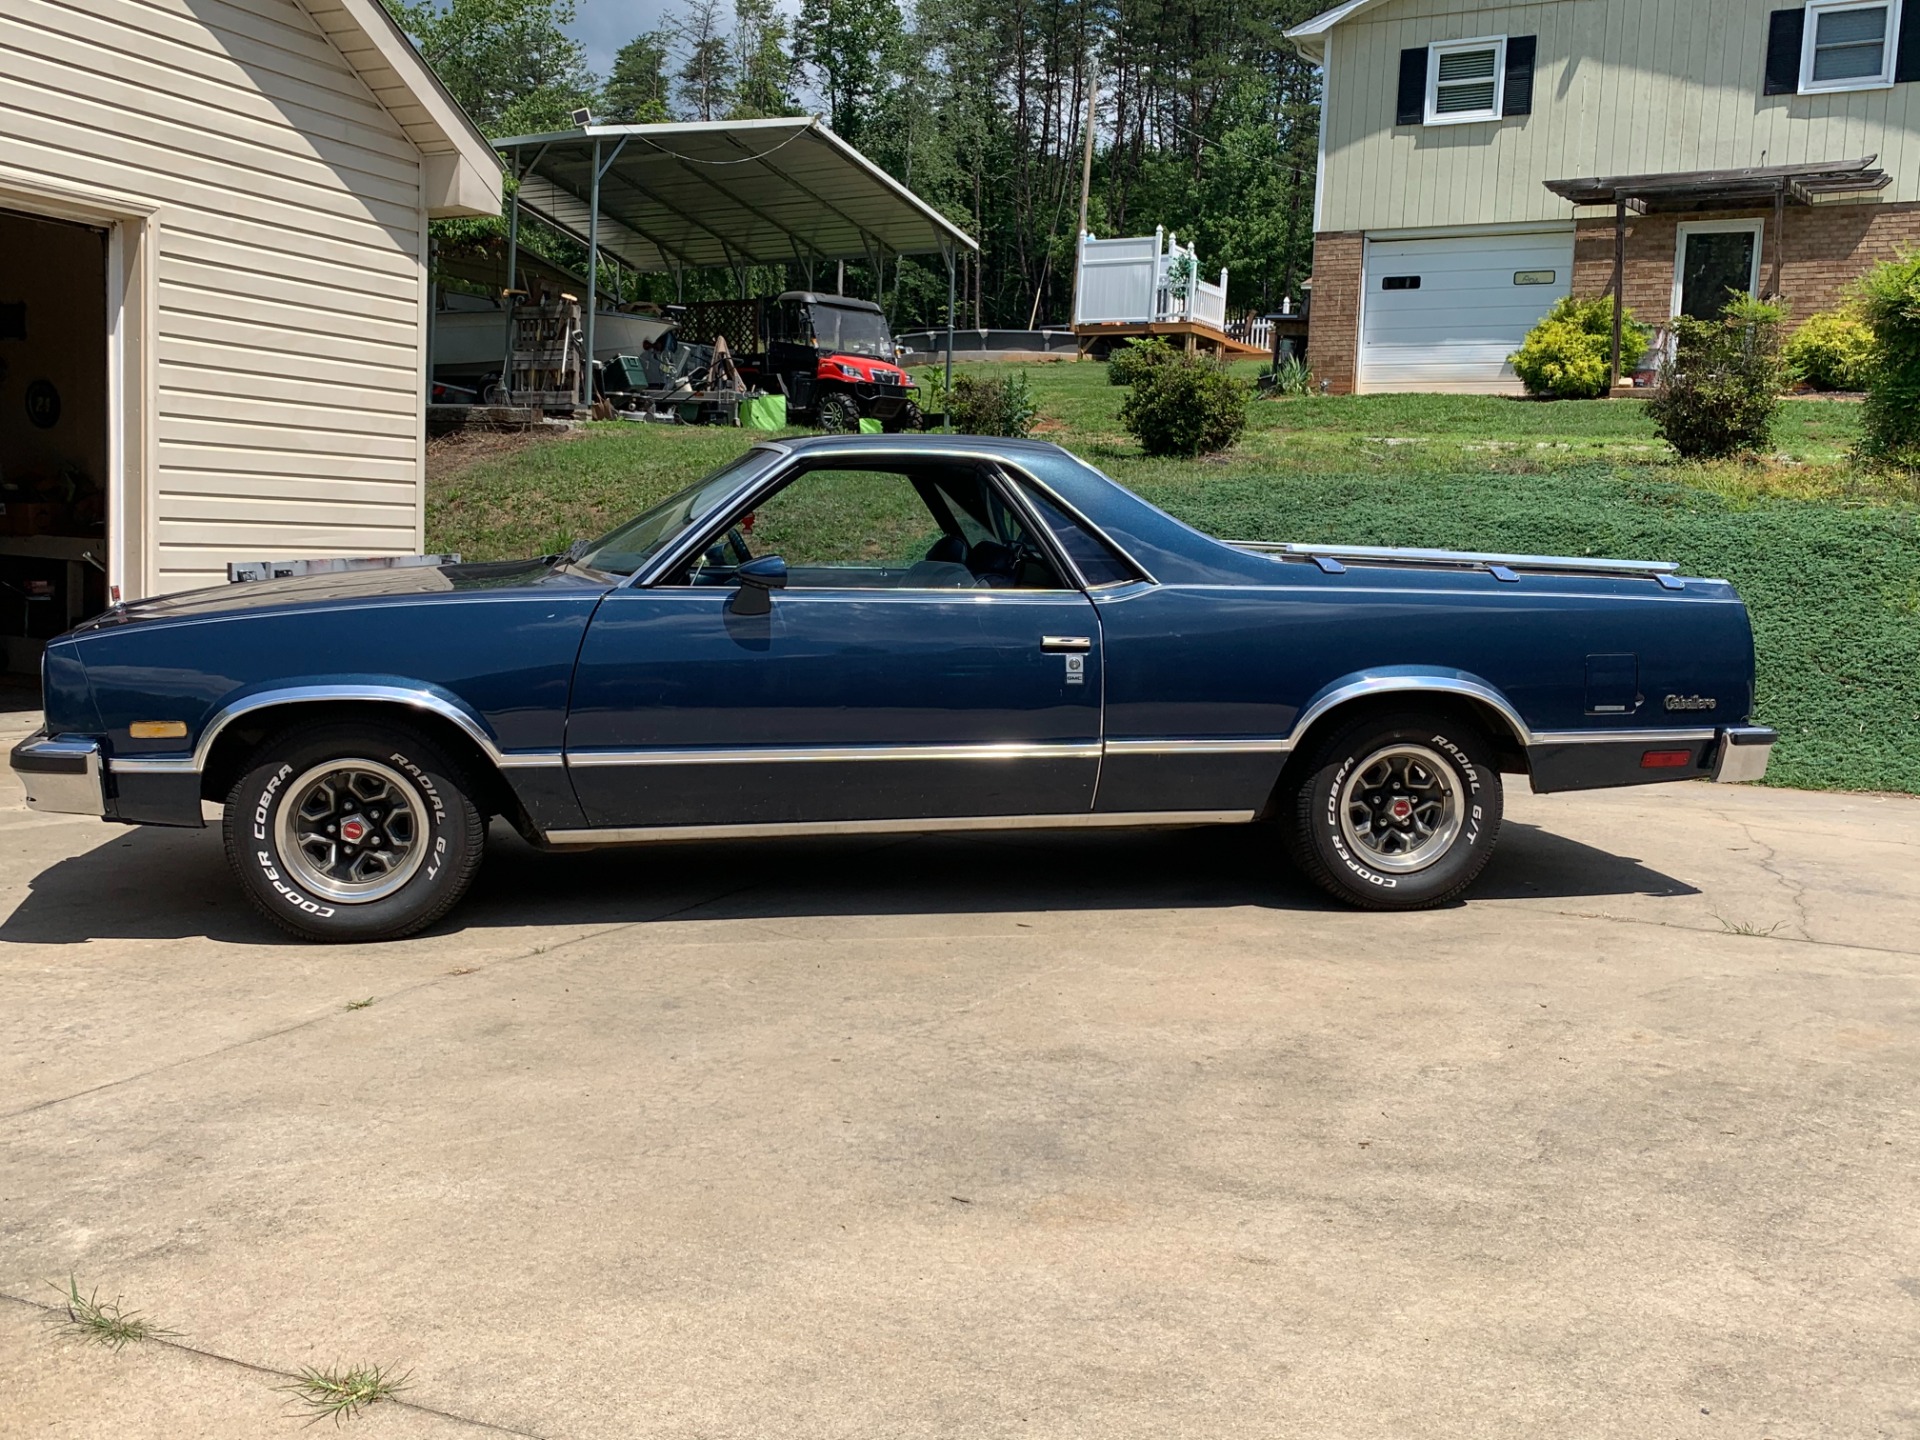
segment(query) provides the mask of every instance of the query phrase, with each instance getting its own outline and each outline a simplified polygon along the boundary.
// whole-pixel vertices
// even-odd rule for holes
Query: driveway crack
[[[150,1337],[141,1344],[198,1357],[226,1366],[287,1382],[297,1382],[302,1378],[297,1372],[224,1354],[191,1344],[176,1338]],[[417,1412],[496,1434],[518,1437],[522,1440],[549,1440],[537,1433],[477,1418],[397,1396],[389,1396],[381,1399],[381,1404]],[[52,1320],[66,1313],[63,1307],[1,1292],[0,1299],[37,1312]]]

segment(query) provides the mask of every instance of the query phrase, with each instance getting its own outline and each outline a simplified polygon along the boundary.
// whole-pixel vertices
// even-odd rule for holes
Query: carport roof
[[[589,235],[596,162],[600,168],[598,242],[601,248],[640,270],[877,259],[886,254],[926,254],[978,248],[975,241],[813,117],[619,126],[600,125],[494,141],[520,179],[520,203],[584,242]]]

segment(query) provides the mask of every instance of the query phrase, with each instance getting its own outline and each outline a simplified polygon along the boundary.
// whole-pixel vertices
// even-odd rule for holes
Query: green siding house
[[[1920,0],[1607,0],[1488,4],[1464,0],[1348,0],[1288,32],[1325,76],[1309,360],[1334,391],[1518,391],[1507,356],[1560,295],[1621,295],[1636,318],[1652,324],[1718,309],[1731,288],[1782,298],[1799,318],[1831,306],[1864,268],[1920,243]]]

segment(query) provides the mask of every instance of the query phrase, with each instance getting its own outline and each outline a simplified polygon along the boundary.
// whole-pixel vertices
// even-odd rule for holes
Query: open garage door
[[[1426,391],[1480,393],[1518,393],[1522,387],[1506,359],[1555,301],[1571,292],[1573,254],[1573,228],[1563,227],[1411,239],[1367,239],[1357,388],[1363,391]]]
[[[44,643],[107,605],[109,418],[107,235],[96,228],[0,209],[0,691],[36,683]]]

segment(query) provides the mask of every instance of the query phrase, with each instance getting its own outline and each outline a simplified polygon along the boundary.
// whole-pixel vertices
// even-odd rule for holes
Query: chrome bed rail
[[[1296,543],[1231,541],[1233,547],[1244,551],[1317,563],[1325,561],[1389,565],[1408,565],[1529,572],[1661,579],[1675,575],[1681,567],[1675,562],[1622,560],[1588,557],[1541,556],[1379,546],[1302,544]]]

